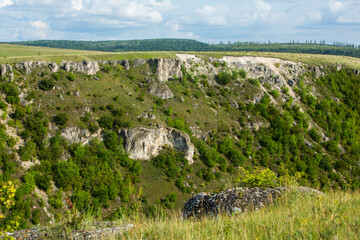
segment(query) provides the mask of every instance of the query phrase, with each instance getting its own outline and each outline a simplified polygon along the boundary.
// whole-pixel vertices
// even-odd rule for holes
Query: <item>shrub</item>
[[[224,72],[219,73],[216,77],[216,80],[219,84],[224,85],[228,85],[226,84],[230,83],[231,79],[232,79],[232,75],[230,73]]]
[[[79,167],[74,163],[70,161],[71,162],[64,161],[60,161],[54,165],[54,179],[57,186],[62,188],[65,190],[71,190],[74,185],[77,185],[80,177],[79,171]]]
[[[90,200],[91,196],[89,192],[88,191],[78,190],[73,194],[71,198],[72,202],[76,204],[76,209],[81,210],[79,211],[83,210],[90,205]]]
[[[67,77],[68,79],[69,80],[73,82],[74,80],[75,82],[75,75],[74,74],[70,72]]]
[[[60,113],[54,116],[54,121],[57,125],[62,126],[64,126],[69,119],[69,118],[67,114],[68,113]]]
[[[47,174],[43,174],[38,172],[35,176],[35,181],[38,188],[43,190],[47,192],[49,189],[50,191],[52,186],[51,183],[51,179],[49,175]]]
[[[103,115],[103,117],[102,115],[98,121],[100,127],[107,129],[111,129],[113,127],[114,121],[113,117],[112,117],[108,115]]]
[[[256,86],[260,86],[260,80],[258,79],[249,79],[249,82],[254,85]]]
[[[53,88],[56,84],[56,82],[52,79],[43,79],[45,80],[41,80],[39,83],[39,87],[41,90],[48,91],[52,89],[53,89]]]

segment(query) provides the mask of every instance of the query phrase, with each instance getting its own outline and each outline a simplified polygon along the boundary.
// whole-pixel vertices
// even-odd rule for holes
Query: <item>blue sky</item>
[[[220,1],[210,0],[191,0],[91,0],[0,0],[0,41],[13,41],[49,39],[94,40],[116,40],[162,38],[185,38],[194,39],[205,42],[234,41],[258,41],[287,42],[291,40],[298,40],[302,42],[306,40],[326,40],[327,44],[336,41],[360,44],[360,0],[252,0],[248,1],[240,0],[224,0]]]

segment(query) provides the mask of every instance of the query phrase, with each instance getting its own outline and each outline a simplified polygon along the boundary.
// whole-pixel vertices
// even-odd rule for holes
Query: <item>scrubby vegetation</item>
[[[265,78],[250,79],[244,70],[234,70],[223,64],[218,63],[221,70],[217,76],[195,75],[196,63],[191,70],[182,66],[183,78],[174,77],[166,83],[176,96],[166,100],[151,95],[148,90],[149,84],[144,78],[158,78],[146,63],[128,70],[119,65],[100,64],[101,69],[95,77],[80,73],[69,73],[61,69],[55,74],[48,69],[39,69],[28,75],[15,70],[14,79],[2,78],[0,87],[1,91],[0,108],[1,121],[0,128],[0,183],[8,189],[10,185],[17,188],[10,205],[1,206],[1,229],[16,223],[16,228],[27,228],[32,225],[47,223],[53,215],[55,221],[61,222],[61,215],[73,209],[98,219],[111,220],[126,218],[135,214],[153,217],[181,208],[185,200],[193,194],[203,191],[219,191],[234,185],[264,187],[303,185],[327,191],[333,190],[356,191],[360,188],[359,145],[360,77],[352,68],[323,67],[324,76],[316,78],[314,72],[307,71],[292,88],[275,89],[265,83]],[[152,127],[158,125],[163,125],[188,133],[196,149],[194,164],[190,165],[183,153],[166,146],[161,153],[147,162],[130,159],[124,147],[124,138],[118,133],[123,129],[142,126]],[[88,145],[66,140],[63,132],[75,127],[96,135],[101,129],[102,138],[89,139]],[[289,232],[280,233],[279,237],[306,237],[303,229],[311,230],[314,237],[333,236],[351,236],[341,232],[331,232],[316,231],[309,225],[303,228],[298,226]],[[281,203],[261,213],[263,218],[270,218],[266,211],[280,219],[279,206],[291,211],[292,202]],[[137,233],[131,232],[127,237],[145,237],[152,227],[150,219],[146,221],[143,230]],[[244,238],[263,237],[269,233],[251,230]],[[214,234],[226,234],[220,224],[218,230],[205,230]],[[182,229],[188,223],[182,223],[176,233],[187,238]],[[237,230],[229,223],[229,237],[235,236]],[[253,213],[246,222],[237,222],[247,227],[257,213]],[[221,224],[216,220],[206,219],[205,223]],[[258,219],[258,225],[266,227],[271,226]],[[306,212],[300,218],[308,219],[310,212]],[[156,232],[161,237],[163,233],[161,227]],[[345,194],[344,199],[358,197]],[[318,217],[325,225],[331,223]],[[296,101],[292,94],[296,94],[300,100]],[[200,230],[196,234],[208,234]],[[160,226],[169,226],[160,221]]]

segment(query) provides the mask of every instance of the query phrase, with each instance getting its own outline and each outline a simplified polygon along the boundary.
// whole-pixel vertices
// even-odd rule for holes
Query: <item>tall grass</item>
[[[292,193],[281,197],[275,203],[259,211],[231,216],[223,216],[216,218],[205,218],[201,220],[182,220],[180,213],[176,214],[170,218],[150,219],[142,219],[135,222],[135,228],[117,237],[113,236],[114,239],[340,239],[360,239],[360,193],[351,193],[337,192],[335,193],[329,193],[324,196],[316,196],[303,193]]]

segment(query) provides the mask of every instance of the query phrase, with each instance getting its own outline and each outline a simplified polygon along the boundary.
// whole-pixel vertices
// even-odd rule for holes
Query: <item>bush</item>
[[[54,116],[54,121],[57,125],[62,126],[64,126],[69,119],[69,118],[67,114],[68,113],[60,113]]]
[[[112,129],[114,122],[113,117],[107,115],[103,115],[103,117],[102,115],[98,121],[100,127],[107,129]]]
[[[88,191],[78,190],[73,194],[71,198],[72,202],[76,204],[76,209],[77,209],[81,211],[83,210],[90,205],[90,200],[91,196],[89,192]]]
[[[56,184],[59,188],[63,188],[65,190],[71,190],[74,185],[78,185],[79,183],[80,176],[79,172],[79,168],[75,163],[71,162],[64,161],[60,161],[54,165],[54,179]]]
[[[56,82],[52,79],[43,79],[45,80],[41,80],[39,83],[39,87],[41,90],[48,91],[52,89],[53,89],[53,88],[56,84]]]
[[[36,185],[37,185],[39,189],[44,190],[46,193],[49,189],[50,191],[52,186],[51,182],[51,179],[49,175],[47,174],[39,173],[39,172],[35,175],[35,179]]]
[[[228,85],[226,84],[230,83],[231,79],[232,79],[232,75],[230,73],[224,72],[219,73],[216,77],[216,80],[219,84],[224,85]]]
[[[75,75],[73,73],[69,73],[67,77],[69,80],[73,82],[74,80],[75,82]]]

